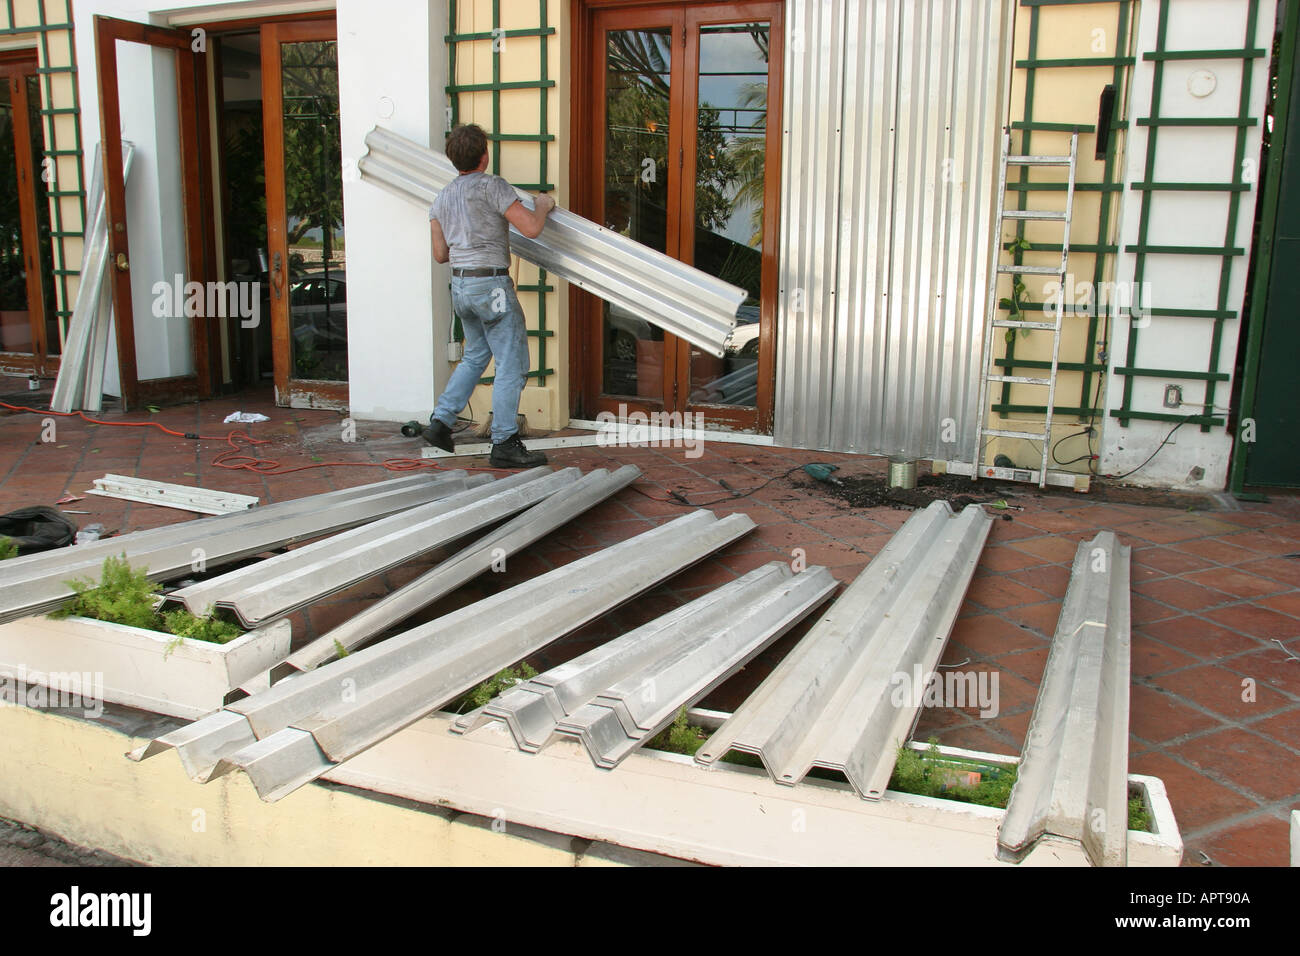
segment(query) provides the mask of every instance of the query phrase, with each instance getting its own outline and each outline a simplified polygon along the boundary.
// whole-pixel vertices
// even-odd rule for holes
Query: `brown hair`
[[[458,125],[449,133],[446,142],[446,154],[456,168],[463,173],[476,169],[487,150],[487,137],[482,128],[474,124]]]

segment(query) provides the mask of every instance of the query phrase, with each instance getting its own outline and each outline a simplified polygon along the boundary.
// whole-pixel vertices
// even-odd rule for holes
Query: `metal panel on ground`
[[[444,498],[175,591],[165,597],[163,606],[182,605],[199,615],[213,607],[233,613],[247,629],[355,584],[529,507],[581,477],[577,467],[556,473],[547,467],[523,471],[497,481],[489,481]]]
[[[212,567],[289,544],[349,528],[454,494],[492,479],[485,475],[469,476],[465,471],[447,471],[435,476],[413,475],[329,493],[267,505],[244,512],[195,520],[131,533],[65,549],[9,559],[0,568],[0,624],[55,609],[74,594],[67,581],[84,575],[97,576],[104,559],[124,554],[134,568],[147,568],[151,579],[164,580],[192,572],[196,560]]]
[[[1113,532],[1106,531],[1078,545],[1071,577],[1035,705],[1018,773],[999,832],[999,857],[1011,860],[1021,860],[1039,839],[1048,834],[1080,841],[1093,865],[1126,866],[1130,656],[1130,547],[1121,545]]]
[[[736,313],[747,297],[745,291],[561,208],[555,208],[541,237],[531,240],[512,228],[510,235],[511,252],[597,296],[623,308],[719,357],[723,355],[724,345],[736,324]],[[377,126],[365,137],[369,152],[357,162],[362,178],[427,210],[436,194],[459,175],[445,155]],[[520,189],[518,198],[531,209],[532,197]]]
[[[493,674],[738,539],[754,528],[754,521],[741,513],[719,519],[707,511],[695,511],[620,543],[556,569],[486,599],[228,706],[224,711],[140,748],[131,756],[140,760],[170,747],[189,748],[182,761],[200,783],[235,769],[245,769],[263,799],[274,801],[451,700]]]
[[[775,439],[782,445],[916,458],[970,458],[987,288],[993,242],[998,130],[1004,122],[1013,4],[1010,0],[831,3],[826,0],[790,0],[789,29],[803,42],[787,44],[785,71],[787,128],[783,140],[781,267]]]
[[[494,566],[499,558],[504,559],[566,523],[633,482],[641,475],[641,470],[628,464],[612,474],[603,469],[595,469],[441,563],[425,574],[367,607],[359,613],[291,655],[271,671],[270,678],[273,683],[297,673],[311,670],[339,656],[339,648],[349,652]]]
[[[993,521],[978,504],[954,515],[947,503],[940,500],[913,514],[852,584],[763,683],[701,748],[695,759],[710,765],[734,749],[757,754],[776,782],[794,786],[815,766],[841,771],[863,798],[879,798],[885,790],[899,746],[904,743],[921,709],[922,693],[898,693],[914,686],[913,673],[931,674],[939,661]]]
[[[520,749],[536,753],[559,733],[579,738],[596,765],[609,770],[674,718],[679,709],[692,705],[804,617],[836,590],[837,582],[824,567],[812,567],[797,575],[783,562],[772,562],[612,641],[506,691],[484,707],[459,719],[453,728],[464,734],[492,720],[505,722]]]

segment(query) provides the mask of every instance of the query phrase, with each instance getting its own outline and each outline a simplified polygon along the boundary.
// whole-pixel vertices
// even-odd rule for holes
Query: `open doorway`
[[[210,24],[180,30],[103,17],[95,17],[110,240],[111,274],[123,406],[130,409],[148,397],[202,397],[272,383],[278,405],[343,408],[347,405],[347,317],[337,39],[333,14],[316,18]],[[159,282],[147,247],[141,246],[146,278],[157,290],[151,311],[137,316],[133,310],[132,267],[126,193],[121,157],[122,103],[134,104],[140,83],[140,48],[153,58],[155,89],[176,102],[177,117],[165,147],[160,139],[156,159],[160,168],[175,154],[180,188],[155,206],[159,220],[135,225],[161,227],[164,274]],[[177,318],[191,322],[192,372],[177,348],[159,347],[159,337],[175,334]],[[158,89],[158,61],[175,72],[175,90]],[[119,78],[119,46],[132,58]]]
[[[225,281],[256,284],[260,317],[267,319],[250,328],[243,323],[228,325],[224,344],[227,387],[235,391],[274,380],[270,317],[269,258],[267,248],[261,47],[258,30],[213,37],[211,50],[214,58],[217,128],[215,169],[218,177],[219,217],[219,277]]]
[[[273,381],[279,405],[347,407],[347,304],[337,43],[333,19],[304,21],[280,21],[211,34],[218,123],[216,194],[221,197],[219,259],[227,281],[257,284],[262,322],[228,327],[229,383],[235,389]]]

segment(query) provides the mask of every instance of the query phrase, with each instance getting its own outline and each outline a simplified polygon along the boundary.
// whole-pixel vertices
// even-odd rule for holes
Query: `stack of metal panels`
[[[512,252],[587,291],[642,318],[717,356],[724,355],[724,346],[736,324],[736,314],[748,295],[744,290],[559,207],[549,217],[543,235],[533,240],[512,229],[510,239]],[[357,163],[362,178],[426,209],[437,194],[459,175],[445,155],[378,126],[365,137],[369,152]],[[518,191],[519,200],[531,209],[534,200],[524,191]]]
[[[473,543],[402,588],[367,606],[364,610],[291,655],[270,672],[271,683],[313,669],[338,657],[339,647],[348,653],[491,568],[504,569],[504,560],[634,482],[642,473],[637,467],[628,465],[611,474],[603,469],[595,469]]]
[[[512,688],[482,708],[459,719],[452,730],[463,734],[491,721],[505,722],[520,750],[536,753],[558,734],[579,737],[596,766],[609,770],[670,722],[679,710],[696,702],[799,621],[833,593],[838,584],[826,568],[814,567],[794,576],[786,564],[775,561],[583,655]]]
[[[1018,862],[1047,834],[1078,840],[1095,866],[1124,866],[1127,861],[1127,801],[1130,659],[1130,547],[1122,546],[1113,532],[1100,532],[1092,541],[1079,543],[1069,585],[1038,694],[1018,772],[998,836],[999,857]]]
[[[328,538],[170,593],[163,605],[183,605],[196,614],[208,613],[214,608],[232,613],[248,629],[362,581],[531,506],[575,482],[582,476],[576,467],[557,472],[539,467],[480,485]]]
[[[976,504],[955,516],[946,502],[939,501],[913,514],[879,554],[748,700],[726,721],[695,756],[700,763],[711,764],[733,749],[757,754],[776,782],[794,786],[815,766],[841,771],[863,798],[879,798],[885,790],[900,745],[908,738],[922,704],[920,693],[897,703],[899,680],[911,681],[914,667],[931,674],[940,659],[991,526],[991,518]]]
[[[563,566],[499,594],[228,706],[218,713],[141,748],[131,756],[138,760],[174,746],[192,777],[203,782],[237,768],[247,772],[263,800],[275,801],[409,724],[562,635],[594,619],[754,529],[753,520],[739,514],[720,519],[706,511],[695,511],[623,542]]]
[[[56,609],[75,594],[66,581],[80,577],[98,578],[104,558],[125,555],[132,567],[148,569],[150,579],[165,580],[356,526],[440,499],[492,481],[488,475],[469,475],[463,471],[446,471],[435,476],[417,474],[315,496],[272,504],[243,512],[178,523],[64,549],[10,559],[0,568],[0,623]]]
[[[99,411],[102,407],[102,388],[112,310],[111,278],[113,269],[109,254],[108,219],[102,169],[102,149],[97,146],[87,204],[89,215],[84,243],[79,285],[61,354],[61,362],[51,400],[51,410],[67,413],[77,409]],[[134,152],[134,145],[123,140],[122,147],[123,182],[128,180]]]

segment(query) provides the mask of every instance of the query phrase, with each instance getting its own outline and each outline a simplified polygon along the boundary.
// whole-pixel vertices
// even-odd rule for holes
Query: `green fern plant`
[[[78,616],[175,635],[176,639],[168,644],[163,656],[169,656],[186,638],[224,645],[242,635],[243,631],[236,624],[213,616],[211,612],[200,616],[183,609],[161,612],[157,608],[160,585],[149,580],[147,569],[133,569],[124,554],[120,557],[107,557],[103,563],[100,582],[78,579],[66,582],[74,592],[74,597],[63,607],[49,615],[55,618]]]
[[[928,750],[918,751],[904,746],[899,748],[898,755],[888,788],[896,791],[1002,808],[1006,806],[1016,775],[1016,769],[979,762],[960,760],[943,756],[939,750],[937,738],[930,738]],[[981,781],[974,787],[954,782],[967,772],[977,772]]]
[[[686,708],[682,707],[671,724],[649,741],[646,746],[650,749],[693,756],[708,739],[708,733],[701,728],[689,723],[687,716]]]
[[[511,667],[506,668],[477,686],[467,694],[463,703],[474,709],[486,706],[492,699],[520,682],[537,676],[538,672],[523,661],[518,669]]]

